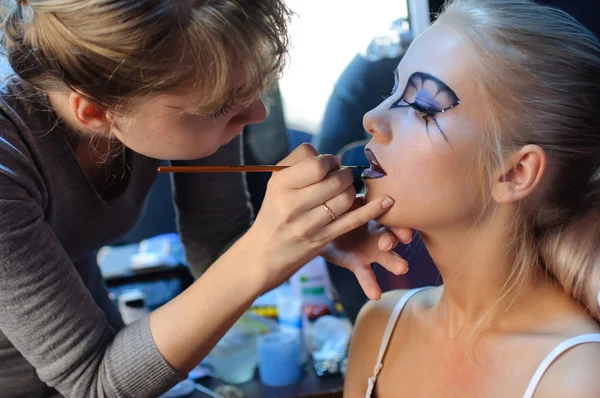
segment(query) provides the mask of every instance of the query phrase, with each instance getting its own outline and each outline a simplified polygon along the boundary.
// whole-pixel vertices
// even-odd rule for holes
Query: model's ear
[[[495,180],[492,190],[492,196],[497,203],[509,203],[521,200],[528,196],[537,188],[546,169],[546,156],[544,151],[539,145],[526,145],[506,158],[504,162],[495,172]]]

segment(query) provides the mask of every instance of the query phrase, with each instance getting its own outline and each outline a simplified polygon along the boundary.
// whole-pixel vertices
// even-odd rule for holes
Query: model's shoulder
[[[600,363],[600,333],[581,335],[582,343],[570,348],[557,357],[549,367],[543,376],[536,391],[536,398],[556,398],[560,397],[585,398],[591,398],[600,397],[600,377],[598,377],[598,366]]]

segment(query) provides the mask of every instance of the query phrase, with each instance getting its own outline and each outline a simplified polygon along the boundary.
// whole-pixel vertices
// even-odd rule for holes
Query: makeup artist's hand
[[[353,184],[353,175],[349,169],[339,169],[340,163],[339,159],[330,155],[319,156],[311,145],[302,145],[279,164],[291,166],[272,175],[261,209],[253,225],[240,243],[248,255],[258,260],[260,276],[267,288],[271,288],[286,280],[301,266],[317,255],[333,240],[364,225],[386,212],[393,203],[392,198],[382,197],[350,210],[355,205],[356,193]],[[328,209],[335,215],[335,220],[331,218]]]
[[[378,263],[391,272],[398,275],[408,272],[408,263],[393,251],[399,242],[407,244],[412,240],[412,231],[408,229],[395,229],[393,233],[373,220],[368,223],[348,233],[341,236],[325,247],[321,255],[331,262],[352,271],[355,275],[367,297],[372,300],[378,300],[381,296],[382,292],[372,269],[372,263]],[[364,197],[358,195],[352,209],[364,206]]]

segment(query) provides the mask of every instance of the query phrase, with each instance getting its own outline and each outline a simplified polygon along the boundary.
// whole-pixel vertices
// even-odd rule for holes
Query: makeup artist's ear
[[[81,128],[96,133],[105,133],[109,132],[112,123],[107,114],[106,110],[78,93],[72,92],[69,96],[69,105],[72,113],[76,121]]]
[[[492,195],[495,201],[501,204],[515,202],[523,199],[531,194],[539,185],[546,168],[546,156],[544,150],[540,147],[536,145],[526,145],[506,158],[503,166],[497,169],[495,175],[495,180],[492,189]]]

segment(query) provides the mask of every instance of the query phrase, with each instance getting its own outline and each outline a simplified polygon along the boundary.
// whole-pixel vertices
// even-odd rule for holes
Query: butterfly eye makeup
[[[461,103],[459,99],[452,89],[436,77],[426,73],[420,72],[415,72],[409,78],[407,84],[401,97],[390,106],[389,110],[397,108],[410,108],[414,109],[416,114],[425,120],[426,134],[430,134],[429,128],[430,120],[434,122],[438,130],[443,137],[448,142],[447,136],[442,129],[438,120],[439,114],[449,111]],[[391,95],[395,93],[398,87],[397,82]],[[396,75],[396,83],[399,79]]]

